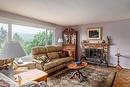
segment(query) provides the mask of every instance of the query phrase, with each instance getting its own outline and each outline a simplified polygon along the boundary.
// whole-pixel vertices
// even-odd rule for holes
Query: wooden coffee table
[[[85,77],[81,71],[80,73],[80,69],[85,68],[87,65],[88,67],[88,64],[84,62],[83,62],[79,65],[75,64],[77,63],[72,63],[68,65],[68,68],[71,69],[75,70],[75,71],[71,77],[71,80],[75,75],[79,77],[80,80],[80,77],[84,77],[82,78],[86,79],[86,75]]]
[[[28,71],[17,74],[14,75],[14,76],[16,79],[19,75],[21,77],[21,81],[17,82],[21,85],[23,85],[28,82],[33,81],[37,81],[38,82],[43,81],[47,82],[47,78],[48,74],[47,73],[37,69],[31,69],[33,70],[28,70]]]

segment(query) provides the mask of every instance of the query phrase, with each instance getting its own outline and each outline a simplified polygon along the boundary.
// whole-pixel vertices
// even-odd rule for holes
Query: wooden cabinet
[[[72,56],[74,59],[75,61],[77,57],[77,31],[73,30],[75,29],[70,28],[66,28],[63,32],[63,50],[68,52],[70,56]]]

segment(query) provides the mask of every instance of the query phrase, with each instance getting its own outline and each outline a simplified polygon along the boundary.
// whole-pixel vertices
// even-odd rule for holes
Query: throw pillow
[[[67,56],[65,57],[69,57],[70,56],[68,51],[62,51],[62,53],[63,53]]]
[[[60,58],[63,58],[68,57],[64,54],[66,53],[60,52],[58,53]]]
[[[50,61],[48,57],[46,56],[41,56],[37,57],[37,60],[39,60],[43,62],[44,63],[46,63]]]

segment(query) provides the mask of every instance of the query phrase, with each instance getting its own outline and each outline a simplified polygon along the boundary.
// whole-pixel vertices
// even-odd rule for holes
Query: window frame
[[[56,44],[55,43],[55,28],[53,27],[40,27],[42,26],[39,27],[35,26],[37,27],[33,26],[31,26],[27,25],[29,26],[25,25],[18,23],[19,24],[15,23],[12,23],[8,22],[10,23],[5,22],[5,23],[0,21],[0,23],[7,24],[8,24],[7,33],[7,37],[6,38],[7,40],[5,41],[12,41],[13,39],[13,34],[12,30],[13,32],[13,27],[11,26],[16,25],[25,26],[34,28],[38,28],[45,29],[46,33],[45,38],[45,46],[48,45],[48,38],[47,33],[50,29],[51,30],[53,31],[52,40],[52,45]]]
[[[6,31],[6,36],[3,42],[3,41],[1,46],[3,46],[4,43],[7,41],[8,41],[8,32],[10,32],[8,31],[8,27],[9,27],[8,23],[3,23],[3,22],[0,22],[0,24],[2,24],[2,28],[4,26],[4,28],[3,29]],[[3,47],[0,48],[0,52],[1,52],[1,50],[3,49]],[[5,28],[5,29],[4,28]]]

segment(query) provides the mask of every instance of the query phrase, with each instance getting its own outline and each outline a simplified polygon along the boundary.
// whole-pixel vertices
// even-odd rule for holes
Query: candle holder
[[[117,56],[118,60],[117,61],[116,69],[119,70],[123,69],[122,68],[120,65],[120,62],[119,57],[121,56],[120,53],[118,53],[114,56]]]

